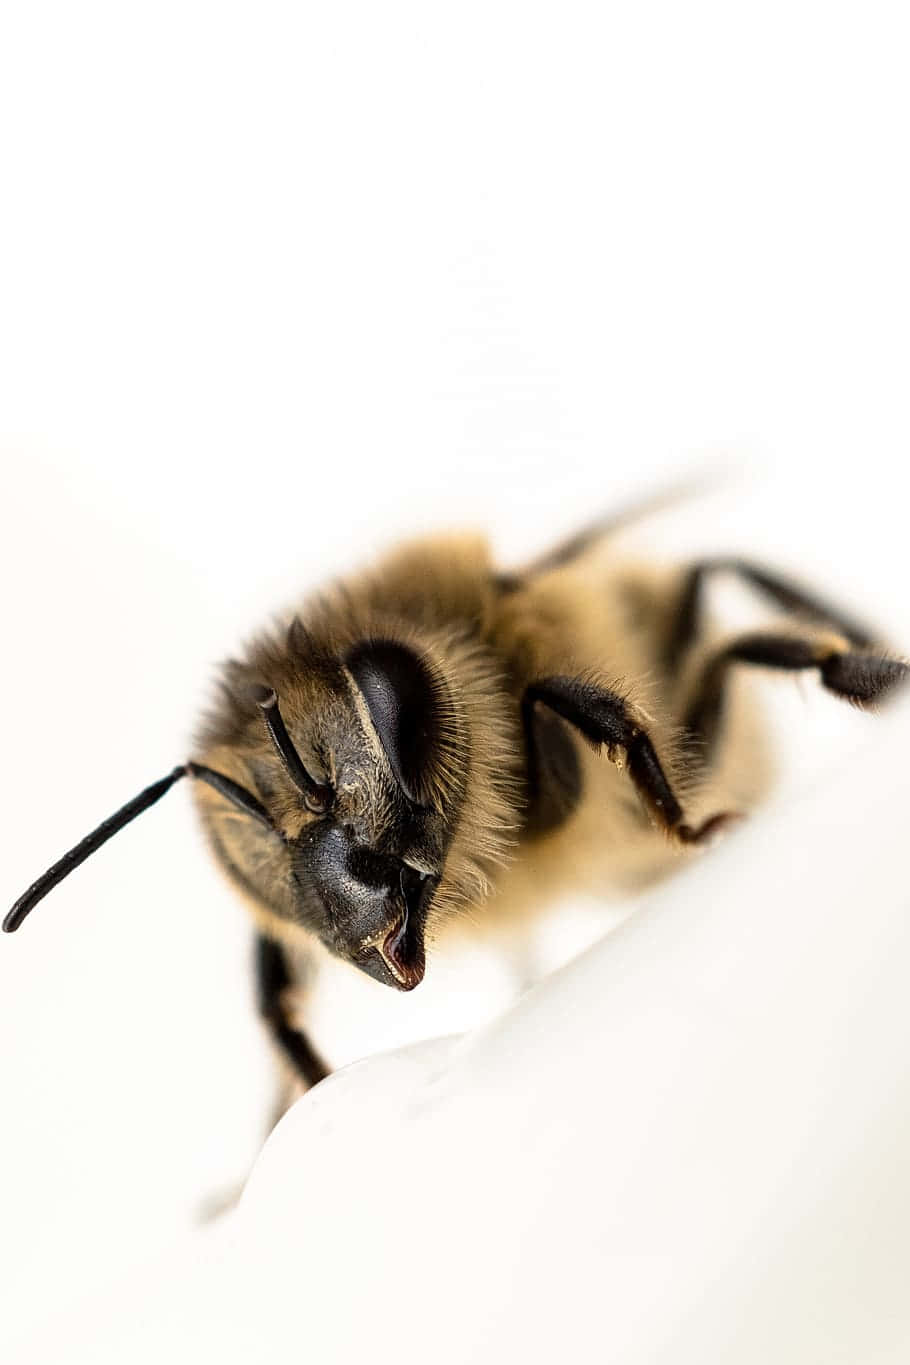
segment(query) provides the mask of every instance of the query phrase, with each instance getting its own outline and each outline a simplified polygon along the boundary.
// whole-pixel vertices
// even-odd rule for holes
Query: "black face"
[[[402,858],[375,850],[359,842],[352,828],[327,819],[308,826],[293,848],[294,877],[307,889],[309,900],[315,891],[323,914],[320,936],[337,955],[346,958],[379,982],[409,991],[422,981],[425,970],[425,933],[426,917],[439,876],[416,869]]]
[[[322,675],[323,691],[305,688],[315,674],[290,657],[273,663],[300,718],[294,726],[305,757],[287,728],[273,686],[248,678],[238,684],[248,715],[237,717],[247,731],[249,705],[259,708],[258,732],[264,751],[247,757],[256,792],[222,771],[192,760],[140,793],[60,859],[19,898],[3,922],[3,930],[13,932],[48,891],[185,775],[218,792],[223,803],[204,809],[216,853],[235,882],[274,915],[310,929],[334,952],[382,983],[409,992],[424,979],[426,919],[441,877],[461,803],[455,743],[457,724],[444,682],[415,651],[392,641],[364,641]]]
[[[439,771],[452,772],[451,754],[442,747],[454,724],[442,682],[413,650],[391,641],[369,641],[357,646],[324,677],[322,691],[308,697],[294,690],[294,678],[276,678],[282,701],[270,685],[253,686],[252,695],[262,715],[263,754],[250,760],[270,838],[250,824],[229,820],[211,825],[216,847],[234,878],[274,912],[314,932],[330,950],[384,984],[406,991],[416,987],[424,977],[426,920],[439,884],[460,803],[459,787],[448,780],[442,800]]]

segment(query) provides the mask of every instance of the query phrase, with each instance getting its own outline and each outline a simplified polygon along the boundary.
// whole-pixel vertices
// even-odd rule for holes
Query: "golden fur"
[[[219,698],[199,729],[192,758],[140,793],[54,864],[18,899],[2,923],[13,932],[47,892],[118,831],[188,775],[217,860],[247,902],[258,927],[256,972],[260,1007],[293,1087],[316,1084],[329,1070],[294,1018],[294,993],[307,959],[335,968],[349,984],[348,963],[383,986],[409,992],[422,983],[429,955],[449,938],[507,934],[563,891],[624,891],[664,876],[734,814],[748,812],[768,783],[767,739],[740,681],[746,666],[817,674],[827,691],[859,706],[871,706],[910,675],[910,663],[882,650],[861,623],[765,568],[731,557],[666,570],[631,562],[616,550],[621,517],[585,530],[515,574],[497,571],[485,542],[476,536],[437,537],[395,549],[376,564],[297,605],[224,668]],[[721,638],[705,612],[704,587],[719,573],[731,574],[772,608],[771,625]]]
[[[696,787],[684,758],[679,727],[680,679],[664,677],[656,662],[680,575],[626,564],[600,542],[569,562],[537,571],[508,592],[501,591],[486,542],[479,537],[440,537],[398,548],[362,574],[334,585],[284,616],[275,630],[252,644],[244,660],[226,668],[224,702],[206,719],[197,747],[202,762],[228,775],[268,802],[284,833],[293,838],[310,819],[292,788],[281,780],[255,708],[243,702],[242,688],[255,680],[277,689],[294,740],[306,764],[333,782],[331,738],[352,717],[319,675],[319,659],[341,659],[349,647],[365,637],[405,642],[426,658],[448,696],[440,762],[428,776],[428,799],[438,808],[457,800],[459,815],[427,926],[430,942],[450,933],[494,931],[572,885],[591,891],[630,887],[667,873],[687,852],[652,823],[616,752],[613,763],[574,737],[582,774],[583,798],[560,826],[538,836],[527,830],[518,702],[533,679],[554,674],[575,674],[620,692],[650,734],[675,787],[699,813],[756,799],[767,775],[764,760],[753,763],[747,782],[723,757]],[[209,787],[196,783],[197,799],[219,855],[265,931],[300,947],[307,935],[274,910],[284,901],[284,871],[275,850],[251,822]],[[359,774],[359,800],[381,825],[384,795],[378,764],[366,763]],[[353,686],[356,716],[369,749],[376,743]],[[269,771],[276,790],[262,791],[262,769]],[[745,736],[748,713],[733,719]]]

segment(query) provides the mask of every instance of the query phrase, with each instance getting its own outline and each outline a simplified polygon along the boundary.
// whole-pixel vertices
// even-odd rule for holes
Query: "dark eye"
[[[328,786],[314,786],[304,793],[304,802],[308,810],[315,814],[322,815],[327,813],[333,803],[334,793],[332,788]]]

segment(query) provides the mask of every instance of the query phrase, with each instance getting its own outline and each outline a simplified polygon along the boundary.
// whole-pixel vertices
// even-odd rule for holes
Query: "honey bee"
[[[871,707],[906,677],[909,668],[845,612],[769,570],[734,556],[666,570],[637,564],[615,552],[622,517],[596,523],[516,572],[499,571],[479,536],[434,537],[395,549],[373,567],[329,587],[286,615],[222,670],[219,695],[197,730],[193,757],[134,798],[49,869],[12,907],[2,927],[13,932],[48,891],[183,777],[192,777],[201,819],[216,860],[247,903],[255,920],[259,1008],[281,1056],[302,1089],[318,1083],[329,1069],[288,1004],[309,947],[317,945],[390,988],[408,993],[422,984],[428,951],[459,923],[475,931],[510,916],[522,918],[566,888],[642,884],[667,874],[754,804],[764,787],[761,732],[751,760],[741,761],[754,726],[732,703],[730,680],[743,667],[816,673],[827,691],[860,707]],[[773,625],[716,641],[709,632],[708,588],[720,574],[733,575],[775,611]]]

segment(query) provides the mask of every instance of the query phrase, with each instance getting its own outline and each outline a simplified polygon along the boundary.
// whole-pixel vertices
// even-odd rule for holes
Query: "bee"
[[[253,913],[258,1004],[285,1067],[303,1090],[325,1078],[329,1068],[289,1003],[311,950],[325,951],[393,990],[410,993],[424,981],[429,953],[459,924],[471,932],[528,915],[564,889],[640,885],[668,874],[754,804],[764,787],[763,736],[730,688],[735,674],[750,668],[816,674],[829,693],[863,708],[872,707],[907,676],[908,666],[848,614],[786,578],[738,557],[714,557],[670,570],[639,565],[616,551],[616,533],[629,518],[602,519],[517,571],[499,571],[479,536],[438,536],[395,549],[373,567],[329,587],[286,615],[221,670],[219,695],[196,731],[193,757],[139,794],[65,855],[20,897],[2,924],[11,933],[54,886],[183,777],[190,777],[213,856]],[[774,611],[774,624],[717,640],[711,628],[709,587],[720,575],[732,575]]]

